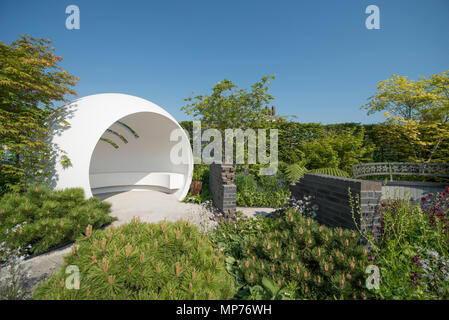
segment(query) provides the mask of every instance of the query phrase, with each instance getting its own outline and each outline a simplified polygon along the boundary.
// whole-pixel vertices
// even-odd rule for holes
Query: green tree
[[[49,132],[45,122],[48,116],[56,111],[53,104],[58,101],[66,101],[66,95],[76,94],[72,88],[79,80],[57,65],[63,59],[54,54],[54,49],[51,45],[51,40],[35,39],[27,35],[23,36],[9,45],[0,42],[0,172],[0,193],[9,190],[23,190],[27,181],[32,177],[38,180],[47,175],[45,160],[49,158],[52,151],[47,139]]]
[[[427,107],[422,112],[424,120],[432,120],[447,123],[449,122],[449,76],[448,72],[444,72],[432,75],[427,78],[422,78],[422,84],[424,88],[428,95],[428,103]]]
[[[369,102],[361,107],[368,110],[368,115],[378,112],[385,111],[408,120],[413,119],[418,119],[421,115],[422,110],[428,103],[430,98],[423,86],[423,81],[408,80],[405,76],[392,75],[392,79],[381,80],[377,86],[378,91],[374,95],[369,98]]]
[[[374,95],[369,98],[369,102],[362,106],[370,114],[383,111],[396,117],[400,117],[406,120],[438,121],[445,123],[449,121],[449,75],[447,71],[442,73],[431,75],[427,78],[421,76],[419,80],[410,80],[403,76],[393,75],[391,79],[387,79],[379,82],[377,86],[378,91]]]
[[[395,158],[400,161],[449,161],[447,149],[449,144],[449,75],[447,71],[427,77],[422,77],[418,80],[409,80],[405,77],[394,75],[392,79],[382,80],[378,86],[378,92],[371,97],[368,104],[361,107],[368,110],[368,115],[382,110],[387,120],[374,129],[379,143],[393,152]]]
[[[239,89],[238,86],[231,81],[226,79],[216,84],[212,89],[212,94],[208,95],[199,95],[184,99],[189,103],[181,108],[185,113],[192,116],[197,119],[201,120],[203,128],[215,128],[221,130],[228,128],[239,128],[260,127],[264,120],[267,112],[266,109],[274,98],[271,94],[268,93],[270,82],[275,77],[267,75],[251,86],[251,90],[245,89]]]

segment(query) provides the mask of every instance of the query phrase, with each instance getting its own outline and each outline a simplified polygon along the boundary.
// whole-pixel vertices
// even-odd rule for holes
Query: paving
[[[209,224],[209,214],[203,206],[196,204],[180,202],[173,195],[151,190],[144,191],[131,191],[118,193],[102,194],[97,196],[102,200],[112,204],[110,215],[119,219],[112,223],[116,226],[129,222],[135,217],[139,217],[141,222],[147,222],[156,223],[163,220],[172,221],[176,221],[181,219],[188,220],[202,227],[208,227],[203,224]]]
[[[244,216],[251,217],[264,217],[276,210],[277,209],[272,208],[268,208],[250,207],[237,207],[237,211],[241,211],[242,212]]]

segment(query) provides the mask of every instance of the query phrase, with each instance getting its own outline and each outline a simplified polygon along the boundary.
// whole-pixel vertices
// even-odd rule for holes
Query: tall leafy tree
[[[428,95],[428,103],[427,107],[422,111],[423,119],[428,120],[432,120],[439,121],[445,123],[449,122],[449,72],[443,72],[441,73],[432,75],[427,78],[422,78],[422,84],[424,89]]]
[[[368,114],[385,111],[408,120],[413,119],[418,119],[421,115],[422,109],[429,103],[429,95],[424,89],[422,81],[409,80],[404,76],[392,75],[392,79],[381,80],[377,86],[378,91],[374,95],[369,98],[369,102],[361,107],[368,110]]]
[[[431,75],[428,77],[422,77],[418,80],[411,80],[404,76],[393,75],[391,79],[381,80],[377,86],[378,91],[368,99],[368,103],[361,107],[366,109],[368,114],[372,114],[378,112],[387,112],[395,117],[400,117],[406,120],[414,120],[427,121],[431,120],[445,122],[449,122],[449,75],[447,71],[442,73]]]
[[[449,161],[447,149],[449,144],[449,76],[448,71],[426,77],[422,77],[418,80],[409,80],[405,77],[395,75],[390,79],[381,81],[378,86],[378,90],[363,107],[368,110],[368,115],[382,110],[387,119],[385,123],[375,128],[380,143],[394,151],[396,159],[404,161]]]
[[[241,128],[256,127],[260,126],[263,122],[267,113],[266,109],[274,98],[269,92],[270,79],[274,79],[274,76],[265,76],[259,81],[252,85],[250,89],[241,89],[231,81],[226,79],[216,84],[212,89],[212,93],[208,95],[199,95],[192,97],[186,98],[187,105],[181,108],[186,114],[191,115],[195,118],[201,120],[203,127],[215,128],[221,130],[228,128]]]
[[[30,179],[37,180],[48,175],[46,160],[51,156],[52,149],[47,140],[49,133],[46,123],[47,116],[56,112],[54,102],[66,101],[66,96],[76,94],[72,88],[79,80],[58,65],[63,58],[55,54],[50,40],[42,39],[36,39],[28,35],[22,35],[19,39],[8,45],[0,41],[0,182],[0,193],[9,190],[22,190]]]

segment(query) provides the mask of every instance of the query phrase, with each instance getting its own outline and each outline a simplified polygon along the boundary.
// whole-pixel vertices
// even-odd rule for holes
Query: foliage
[[[429,194],[421,199],[421,207],[424,213],[429,216],[431,225],[435,227],[441,227],[441,230],[445,236],[449,237],[449,187],[446,187],[444,192],[438,193],[437,195]]]
[[[301,123],[290,121],[288,122],[275,122],[270,125],[274,128],[278,129],[279,138],[278,145],[279,151],[278,149],[279,160],[288,163],[293,163],[300,162],[304,157],[304,153],[302,149],[302,145],[304,142],[308,142],[319,139],[325,136],[326,131],[324,125],[317,123]]]
[[[20,300],[26,297],[20,286],[29,275],[20,264],[29,256],[26,252],[29,248],[16,248],[12,249],[7,246],[5,242],[0,242],[0,269],[3,273],[2,277],[0,277],[0,300]]]
[[[431,160],[444,162],[449,161],[449,123],[438,122],[434,121],[425,121],[409,120],[399,117],[392,117],[386,112],[387,120],[384,124],[377,126],[376,131],[379,143],[388,148],[394,151],[401,161],[408,162],[430,162]]]
[[[447,71],[427,77],[420,77],[420,80],[409,80],[405,77],[394,75],[389,79],[381,81],[377,86],[378,90],[363,107],[368,110],[368,115],[382,110],[387,118],[387,122],[377,127],[375,131],[380,145],[385,146],[394,153],[398,161],[414,161],[418,162],[427,161],[436,161],[445,162],[449,161],[449,75]]]
[[[265,122],[260,126],[266,129],[278,129],[278,160],[279,168],[283,172],[285,172],[283,165],[287,166],[294,163],[300,163],[309,169],[313,169],[323,167],[337,167],[351,173],[353,164],[367,162],[373,162],[374,150],[378,153],[382,146],[376,141],[378,140],[374,130],[378,125],[363,125],[355,123],[347,123],[328,125],[324,125],[317,123],[301,123],[289,121],[275,121],[271,122]],[[258,164],[247,164],[243,165],[237,165],[237,171],[248,169],[249,173],[257,175],[262,165]],[[181,123],[183,128],[189,132],[189,136],[192,137],[192,122],[186,121]]]
[[[189,192],[183,201],[186,202],[199,203],[203,203],[207,201],[213,199],[209,189],[209,170],[210,170],[208,165],[201,165],[195,164],[193,174],[192,181],[198,180],[202,182],[201,192],[197,195],[193,195]]]
[[[99,139],[101,140],[99,141],[103,141],[111,145],[113,148],[118,149],[119,147],[116,143],[111,140],[112,139],[104,138],[103,137]]]
[[[301,179],[306,172],[308,172],[307,168],[306,168],[300,163],[292,163],[294,164],[287,165],[285,169],[285,176],[288,181],[292,184],[294,184]]]
[[[253,175],[251,174],[237,174],[235,177],[235,183],[237,187],[237,190],[251,192],[255,192],[257,189],[257,181]]]
[[[42,187],[33,187],[22,194],[12,193],[5,194],[0,200],[0,242],[5,242],[9,248],[24,248],[30,246],[29,253],[36,254],[44,252],[51,248],[74,240],[86,230],[87,225],[91,225],[95,228],[99,228],[115,220],[108,215],[110,211],[110,204],[103,202],[96,198],[84,199],[84,191],[79,188],[51,191]]]
[[[404,76],[392,75],[392,79],[381,80],[377,86],[378,92],[369,98],[369,102],[361,107],[368,110],[368,114],[372,114],[381,111],[387,111],[408,120],[415,119],[419,116],[421,110],[426,104],[429,98],[426,93],[423,87],[423,83],[419,81],[409,80]]]
[[[192,180],[195,181],[202,181],[209,177],[209,166],[205,165],[203,165],[195,164],[192,176]]]
[[[301,147],[304,155],[305,166],[309,169],[330,168],[337,168],[350,173],[354,164],[365,162],[372,158],[373,147],[364,142],[365,129],[356,130],[355,128],[343,130],[339,132],[329,131],[324,137],[311,141],[303,143]]]
[[[422,110],[423,118],[427,120],[438,120],[445,123],[449,121],[449,76],[448,72],[440,72],[442,73],[431,75],[426,79],[422,77],[423,85],[424,89],[428,95],[429,103],[426,109]]]
[[[292,184],[294,184],[302,178],[304,174],[308,172],[328,175],[342,177],[351,177],[346,171],[336,168],[321,168],[310,170],[303,166],[301,161],[300,163],[294,163],[286,166],[285,171],[285,176],[288,181]]]
[[[385,111],[391,113],[396,117],[402,118],[406,120],[429,120],[441,122],[447,122],[449,119],[449,76],[447,72],[433,75],[427,78],[421,76],[420,80],[409,80],[404,76],[392,75],[392,78],[381,81],[377,86],[378,92],[369,98],[369,102],[361,107],[368,110],[368,115],[380,111]]]
[[[237,223],[233,226],[220,226],[215,233],[215,240],[226,255],[227,268],[236,278],[237,283],[241,289],[237,297],[244,298],[266,297],[262,294],[257,294],[256,286],[267,287],[265,278],[275,283],[277,288],[283,288],[288,294],[285,298],[319,299],[334,298],[358,299],[367,298],[368,294],[364,288],[364,272],[367,262],[367,251],[358,245],[359,238],[355,232],[341,229],[331,229],[320,225],[313,219],[303,216],[301,212],[290,209],[276,218],[263,218],[271,223],[263,225],[258,222],[252,229],[253,233],[247,232]]]
[[[301,298],[295,290],[296,288],[292,282],[289,286],[283,287],[279,287],[273,280],[263,277],[261,281],[261,285],[252,285],[254,286],[247,285],[243,288],[237,292],[235,298],[239,300],[288,300],[299,299]]]
[[[249,237],[253,237],[263,233],[267,233],[273,230],[275,226],[275,221],[274,219],[258,217],[246,217],[241,215],[234,221],[224,222],[219,225],[216,230],[208,235],[211,239],[222,251],[225,255],[234,257],[236,259],[241,259],[242,255],[242,245],[244,241],[248,241]],[[230,271],[229,267],[227,271]]]
[[[258,82],[252,85],[250,92],[246,89],[238,89],[238,86],[226,79],[216,84],[212,89],[212,94],[208,95],[200,95],[184,99],[189,103],[181,109],[188,114],[202,121],[202,126],[209,128],[214,128],[222,130],[229,128],[239,128],[258,127],[264,120],[265,109],[274,97],[268,93],[270,83],[270,79],[274,79],[274,76],[265,76]]]
[[[286,181],[278,176],[260,176],[258,182],[252,174],[238,174],[235,181],[237,188],[237,205],[244,206],[255,207],[253,206],[278,208],[283,206],[291,195]]]
[[[157,224],[140,223],[137,219],[130,223],[117,227],[86,234],[84,238],[78,240],[78,247],[72,250],[72,254],[66,257],[66,264],[79,266],[80,274],[80,290],[70,290],[65,288],[64,283],[66,276],[64,266],[59,272],[37,288],[34,299],[136,299],[228,299],[234,295],[233,278],[225,271],[224,258],[220,251],[216,251],[205,235],[201,235],[195,226],[181,221],[173,223],[164,221]]]
[[[449,238],[447,232],[447,221],[446,217],[448,213],[447,194],[434,201],[431,196],[423,201],[424,212],[419,205],[413,205],[407,200],[387,200],[381,203],[382,224],[380,241],[374,246],[375,250],[372,254],[371,261],[380,268],[381,281],[379,289],[374,291],[377,297],[383,299],[449,299]],[[440,201],[446,202],[446,207],[439,207]]]
[[[337,168],[318,168],[320,169],[315,169],[310,171],[310,172],[315,173],[334,176],[340,177],[344,177],[349,178],[350,176],[347,172]]]
[[[51,148],[46,139],[49,134],[48,128],[45,122],[49,115],[59,113],[52,108],[55,101],[66,101],[65,95],[76,94],[71,88],[79,80],[57,65],[63,59],[53,53],[54,49],[50,40],[38,39],[26,35],[8,45],[0,42],[0,167],[0,194],[12,190],[18,191],[23,190],[28,180],[41,181],[48,176],[48,160],[51,154]]]

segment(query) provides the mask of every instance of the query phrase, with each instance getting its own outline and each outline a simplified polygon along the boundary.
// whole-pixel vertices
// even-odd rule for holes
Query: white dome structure
[[[86,197],[101,193],[145,189],[154,189],[173,194],[178,200],[182,200],[188,192],[192,177],[193,165],[193,158],[188,136],[175,119],[166,111],[152,102],[131,95],[111,93],[91,95],[72,102],[63,108],[65,114],[64,118],[70,126],[62,127],[58,121],[52,127],[52,143],[56,150],[61,150],[65,152],[58,155],[54,164],[53,187],[57,189],[72,187],[82,187],[85,191]],[[173,161],[173,150],[181,150],[185,152],[183,161]],[[64,156],[69,157],[71,165],[67,166],[60,163]],[[172,132],[177,132],[176,137],[171,139]]]

